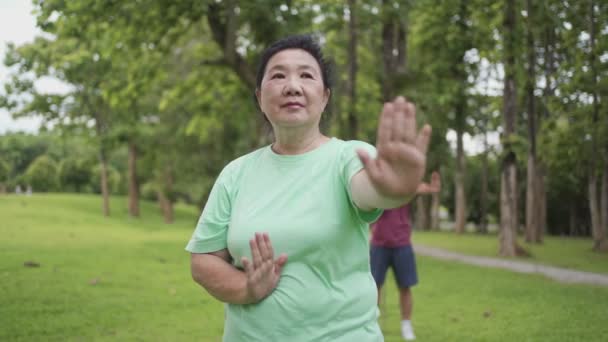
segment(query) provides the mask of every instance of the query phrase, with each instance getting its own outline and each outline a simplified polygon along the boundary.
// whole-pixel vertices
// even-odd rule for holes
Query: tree
[[[358,123],[356,110],[357,86],[357,71],[358,67],[357,58],[357,33],[358,29],[356,0],[348,0],[349,25],[348,33],[349,31],[348,60],[348,95],[349,99],[348,120],[348,137],[351,139],[357,139],[358,131]]]
[[[89,130],[88,122],[94,121],[94,132],[99,148],[99,161],[102,166],[101,179],[103,199],[103,215],[110,216],[109,193],[107,187],[107,152],[110,146],[108,137],[109,125],[109,116],[108,105],[102,100],[100,88],[104,77],[108,77],[108,68],[112,64],[89,44],[81,40],[83,32],[72,23],[62,21],[62,15],[55,20],[50,19],[55,3],[43,4],[39,18],[39,25],[49,33],[54,35],[52,39],[48,37],[38,37],[31,43],[18,47],[10,45],[5,60],[7,66],[17,66],[18,75],[14,75],[8,86],[8,90],[3,102],[7,108],[13,110],[15,116],[41,115],[45,122],[54,124],[56,129],[77,127],[82,130]],[[70,93],[66,94],[41,94],[35,89],[33,80],[29,76],[32,72],[35,77],[51,76],[57,78],[71,85]]]
[[[528,151],[527,174],[526,199],[526,207],[525,220],[526,218],[525,233],[526,241],[539,243],[542,241],[539,232],[539,207],[537,178],[538,180],[536,145],[537,125],[535,99],[536,81],[536,52],[534,28],[535,22],[535,11],[531,0],[526,0],[526,23],[527,59],[526,92],[527,106],[526,110],[527,118],[529,147]]]
[[[516,104],[515,53],[516,7],[515,0],[505,0],[503,30],[503,50],[505,75],[504,79],[503,102],[503,128],[502,137],[503,153],[501,169],[500,220],[500,226],[499,239],[500,243],[499,254],[503,256],[516,256],[518,252],[516,239],[517,229],[517,206],[516,202],[517,188],[516,154],[512,147],[516,123]]]

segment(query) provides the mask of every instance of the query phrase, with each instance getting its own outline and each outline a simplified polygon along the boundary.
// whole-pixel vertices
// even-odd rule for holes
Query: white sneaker
[[[415,340],[415,337],[411,323],[410,322],[404,323],[406,322],[402,323],[401,332],[402,330],[402,337],[406,340],[410,340],[408,341]]]

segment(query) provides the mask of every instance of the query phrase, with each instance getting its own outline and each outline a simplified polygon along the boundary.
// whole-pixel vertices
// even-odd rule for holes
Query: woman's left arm
[[[417,133],[415,108],[413,104],[408,102],[402,97],[398,97],[395,101],[384,104],[379,123],[376,146],[377,152],[376,158],[372,159],[366,151],[362,150],[357,151],[359,157],[365,167],[352,177],[350,186],[354,203],[362,210],[371,210],[377,208],[385,209],[398,207],[408,202],[415,196],[419,184],[424,174],[426,165],[426,153],[431,133],[431,127],[427,124]]]

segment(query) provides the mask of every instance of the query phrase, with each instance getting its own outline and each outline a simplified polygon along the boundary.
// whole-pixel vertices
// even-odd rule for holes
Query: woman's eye
[[[304,78],[308,78],[312,79],[313,78],[311,74],[309,73],[304,73],[300,76]]]
[[[271,79],[277,79],[284,78],[283,74],[277,73],[278,74],[273,74],[271,77]]]

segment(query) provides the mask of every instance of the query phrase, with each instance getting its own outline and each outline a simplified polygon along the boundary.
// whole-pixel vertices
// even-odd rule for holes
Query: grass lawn
[[[0,341],[221,341],[223,318],[222,304],[214,300],[192,282],[189,272],[189,255],[182,249],[191,235],[199,210],[189,207],[177,207],[175,225],[164,225],[155,204],[142,202],[142,219],[128,219],[125,198],[112,198],[112,218],[104,218],[101,214],[101,200],[94,196],[54,194],[44,195],[37,194],[31,197],[0,196]],[[608,316],[608,288],[559,284],[541,277],[455,264],[419,257],[420,285],[415,288],[415,330],[419,341],[602,341],[608,333],[604,318]],[[393,282],[389,278],[381,322],[387,341],[398,341],[399,322],[396,292]],[[41,267],[24,267],[26,260],[39,263]]]
[[[520,245],[530,252],[532,256],[528,258],[517,258],[518,261],[531,262],[584,271],[608,274],[608,253],[596,253],[591,250],[593,243],[590,238],[573,238],[545,236],[543,245],[526,243],[522,237],[517,238]],[[452,232],[421,231],[415,230],[412,236],[413,242],[433,247],[437,247],[456,252],[472,255],[498,257],[498,236],[494,234],[483,235],[474,233],[466,233],[459,235]]]

